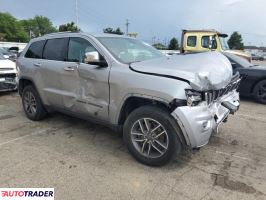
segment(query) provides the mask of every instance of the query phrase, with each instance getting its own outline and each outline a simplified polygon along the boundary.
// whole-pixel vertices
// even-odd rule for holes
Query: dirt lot
[[[135,161],[127,151],[121,139],[110,130],[104,127],[80,120],[58,114],[53,115],[41,122],[32,122],[27,119],[22,110],[19,97],[16,93],[9,94],[5,93],[0,96],[0,187],[55,187],[56,199],[64,200],[113,199],[155,199],[206,200],[235,199],[239,200],[266,199],[266,107],[249,100],[243,100],[240,111],[221,127],[218,135],[213,136],[209,144],[197,152],[185,152],[171,164],[158,168],[147,167]]]

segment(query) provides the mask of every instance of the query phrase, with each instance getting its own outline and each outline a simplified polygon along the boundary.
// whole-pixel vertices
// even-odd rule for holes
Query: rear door
[[[66,63],[67,50],[68,38],[56,38],[52,39],[48,39],[44,47],[43,54],[43,60],[40,66],[39,65],[41,74],[40,80],[43,84],[42,88],[46,101],[48,104],[58,108],[63,108],[62,97],[64,95],[64,91],[62,88],[61,76],[62,76]]]
[[[79,113],[83,114],[87,116],[91,116],[97,119],[104,120],[108,120],[109,91],[109,86],[108,82],[110,67],[101,67],[96,65],[86,64],[85,60],[85,54],[89,52],[97,52],[100,54],[100,58],[104,60],[105,59],[102,52],[100,50],[93,42],[93,41],[86,37],[73,37],[69,39],[68,53],[66,66],[66,70],[63,71],[63,76],[61,76],[61,80],[64,93],[63,94],[63,102],[65,109],[74,113]]]
[[[17,64],[22,72],[23,76],[26,76],[23,78],[31,78],[35,85],[45,104],[46,104],[45,99],[45,97],[43,93],[43,84],[42,80],[41,67],[43,63],[42,57],[43,51],[44,46],[46,42],[46,40],[40,40],[31,43],[24,56],[20,56],[18,59]]]

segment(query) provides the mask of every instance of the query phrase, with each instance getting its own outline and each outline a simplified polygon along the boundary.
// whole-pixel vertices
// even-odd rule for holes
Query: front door
[[[109,87],[108,80],[109,75],[110,67],[102,67],[95,65],[85,64],[85,58],[86,53],[98,51],[87,38],[74,37],[69,39],[69,42],[66,65],[64,69],[63,76],[61,76],[61,80],[64,92],[62,98],[63,96],[63,104],[66,110],[70,111],[74,113],[80,113],[84,115],[90,116],[102,120],[108,120],[109,91]],[[102,60],[105,57],[100,56]]]

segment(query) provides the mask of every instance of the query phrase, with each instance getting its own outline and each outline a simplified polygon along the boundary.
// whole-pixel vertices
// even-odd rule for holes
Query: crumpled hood
[[[16,69],[16,66],[14,62],[6,59],[7,60],[0,60],[0,67],[1,69],[5,68],[9,68]]]
[[[137,72],[150,74],[164,76],[172,78],[183,79],[189,81],[192,88],[198,91],[215,90],[220,89],[224,87],[230,83],[232,76],[232,67],[228,59],[223,55],[217,52],[207,52],[205,53],[187,54],[177,55],[144,61],[142,62],[133,63],[130,65],[132,69]]]

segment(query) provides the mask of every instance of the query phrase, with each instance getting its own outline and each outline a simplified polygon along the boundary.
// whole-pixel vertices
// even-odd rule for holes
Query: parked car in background
[[[0,52],[4,57],[5,58],[11,60],[15,62],[17,58],[17,53],[9,51],[8,48],[0,48]]]
[[[264,61],[264,56],[253,54],[252,55],[252,60],[260,61]]]
[[[229,114],[234,114],[239,108],[239,95],[237,91],[240,80],[238,75],[232,76],[232,66],[226,57],[219,53],[213,52],[185,55],[166,56],[151,46],[136,39],[109,34],[65,33],[55,33],[31,40],[18,59],[19,79],[19,93],[22,98],[22,104],[27,117],[32,120],[41,120],[46,116],[48,111],[55,110],[81,118],[92,120],[123,131],[124,140],[131,154],[139,161],[148,165],[162,165],[168,162],[185,146],[196,148],[206,145],[213,133],[218,131],[218,126],[227,120]]]
[[[251,62],[251,56],[243,51],[241,50],[231,50],[228,45],[225,39],[229,35],[222,33],[221,33],[215,30],[183,30],[182,32],[181,47],[181,53],[190,53],[199,52],[214,51],[230,53],[236,55],[245,59],[250,62]]]
[[[254,97],[257,101],[261,103],[266,104],[266,66],[261,66],[252,64],[246,61],[246,60],[234,55],[228,53],[224,53],[224,54],[230,61],[232,65],[234,73],[239,72],[242,78],[242,79],[239,90],[240,90],[240,95]]]
[[[17,89],[17,81],[18,83],[17,76],[17,72],[15,63],[7,59],[0,53],[0,92],[7,91],[12,91]]]

